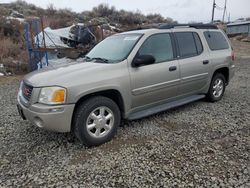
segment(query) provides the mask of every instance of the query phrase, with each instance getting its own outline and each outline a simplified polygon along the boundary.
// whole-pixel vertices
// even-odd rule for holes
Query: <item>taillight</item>
[[[235,54],[233,50],[231,53],[231,60],[234,61],[235,59]]]

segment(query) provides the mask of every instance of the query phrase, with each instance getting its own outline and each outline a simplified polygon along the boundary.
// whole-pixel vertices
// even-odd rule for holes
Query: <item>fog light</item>
[[[41,118],[37,117],[35,117],[34,120],[35,125],[41,128],[43,127],[43,122]]]

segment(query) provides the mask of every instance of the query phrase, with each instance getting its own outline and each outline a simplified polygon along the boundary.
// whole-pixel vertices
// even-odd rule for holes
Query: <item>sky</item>
[[[207,22],[211,21],[211,16],[213,0],[26,0],[26,2],[31,3],[43,8],[47,8],[48,4],[53,4],[57,9],[62,8],[69,8],[77,12],[81,12],[85,10],[90,10],[94,7],[102,3],[108,4],[111,6],[115,6],[117,10],[123,9],[131,11],[135,11],[139,10],[142,14],[159,13],[165,17],[170,17],[180,23],[195,22]],[[227,0],[227,20],[230,14],[231,21],[243,17],[250,17],[250,0]],[[222,19],[223,11],[219,8],[215,10],[215,20]],[[216,0],[216,4],[223,9],[225,0]],[[0,0],[0,3],[7,3],[15,0]]]

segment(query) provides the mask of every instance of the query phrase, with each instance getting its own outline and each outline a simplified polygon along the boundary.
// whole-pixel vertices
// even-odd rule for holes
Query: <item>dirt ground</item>
[[[234,38],[232,38],[231,41],[233,47],[235,52],[236,57],[239,58],[250,58],[250,42],[241,42],[237,40]]]

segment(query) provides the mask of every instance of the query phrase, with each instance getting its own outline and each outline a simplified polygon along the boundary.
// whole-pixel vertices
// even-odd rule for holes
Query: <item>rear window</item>
[[[175,34],[177,41],[179,49],[180,57],[190,57],[198,55],[202,53],[203,49],[203,47],[200,39],[197,33],[193,32],[176,32]]]
[[[219,50],[228,49],[229,47],[228,43],[225,37],[221,32],[215,31],[207,31],[203,33],[205,34],[204,35],[208,44],[210,49],[213,50]]]

